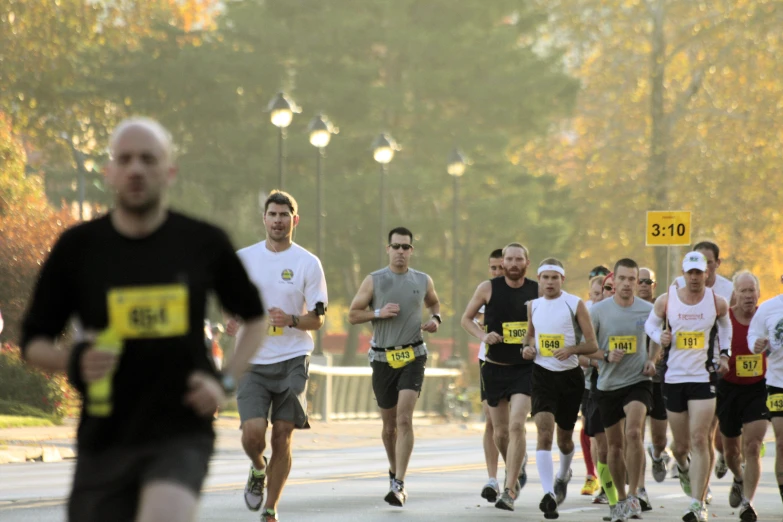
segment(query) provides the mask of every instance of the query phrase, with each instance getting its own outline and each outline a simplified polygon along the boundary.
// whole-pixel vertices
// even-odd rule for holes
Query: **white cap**
[[[691,270],[698,270],[704,272],[707,270],[707,261],[705,256],[701,253],[696,251],[688,252],[684,257],[683,262],[683,271],[687,272]]]

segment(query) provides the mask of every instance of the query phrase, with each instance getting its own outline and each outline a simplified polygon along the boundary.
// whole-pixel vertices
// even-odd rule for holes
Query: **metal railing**
[[[332,367],[330,353],[323,356],[313,356],[309,367],[308,398],[309,417],[322,421],[379,418],[380,414],[372,388],[372,370],[369,365],[361,367]],[[440,416],[445,414],[445,396],[448,385],[460,375],[460,371],[456,369],[426,368],[422,390],[413,415],[419,417]]]

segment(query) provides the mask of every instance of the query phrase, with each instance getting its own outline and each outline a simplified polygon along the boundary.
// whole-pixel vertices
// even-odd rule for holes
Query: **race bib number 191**
[[[131,339],[172,337],[185,335],[189,330],[188,303],[188,289],[183,284],[129,287],[111,289],[107,295],[110,326],[120,338]]]
[[[695,332],[687,332],[679,331],[676,335],[676,348],[680,350],[693,350],[704,349],[705,345],[705,335],[703,331]]]

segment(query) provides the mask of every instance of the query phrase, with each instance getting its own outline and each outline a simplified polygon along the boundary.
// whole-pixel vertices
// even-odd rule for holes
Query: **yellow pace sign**
[[[689,245],[691,242],[691,211],[647,211],[646,234],[646,246],[674,246]]]

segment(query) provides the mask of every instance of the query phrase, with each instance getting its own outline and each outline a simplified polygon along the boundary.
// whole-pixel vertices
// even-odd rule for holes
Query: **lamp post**
[[[301,109],[289,98],[282,92],[278,92],[270,102],[267,108],[270,113],[270,121],[279,129],[278,152],[278,190],[284,190],[284,166],[285,146],[286,130],[293,118],[293,114],[301,112]]]
[[[379,267],[385,266],[386,250],[386,243],[385,234],[387,233],[386,226],[386,195],[385,178],[388,171],[388,165],[393,158],[395,153],[399,148],[393,138],[388,133],[382,133],[377,137],[373,143],[373,156],[376,162],[380,163],[380,229],[382,241],[379,260]]]
[[[454,308],[454,316],[452,320],[452,328],[453,348],[452,357],[464,355],[457,352],[458,348],[459,322],[458,318],[460,313],[458,293],[458,219],[459,197],[459,180],[466,170],[467,162],[459,149],[454,148],[449,156],[447,163],[447,173],[453,177],[453,208],[452,239],[453,245],[452,268],[452,305]]]
[[[325,153],[325,148],[329,144],[332,134],[336,134],[338,131],[332,124],[322,113],[313,118],[308,126],[310,143],[317,149],[316,164],[316,206],[316,225],[317,231],[316,254],[323,264],[324,228],[325,214],[323,200],[323,179],[322,166]],[[322,348],[322,329],[316,330],[316,340],[314,354],[319,355],[323,353]]]

